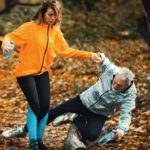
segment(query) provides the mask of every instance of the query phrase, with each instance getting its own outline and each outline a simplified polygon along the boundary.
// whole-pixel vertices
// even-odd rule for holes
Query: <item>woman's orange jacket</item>
[[[2,46],[3,48],[7,42],[10,41],[14,41],[15,46],[19,46],[20,48],[19,58],[19,62],[16,67],[16,77],[29,75],[34,74],[32,75],[40,74],[46,71],[49,71],[50,65],[53,61],[56,56],[57,55],[58,55],[64,58],[68,58],[72,57],[77,58],[87,58],[87,59],[91,58],[92,53],[90,52],[86,52],[73,49],[69,47],[64,38],[63,35],[60,30],[55,27],[49,27],[49,29],[47,24],[37,25],[34,21],[30,21],[30,22],[25,23],[18,28],[12,32],[7,34],[4,38]]]

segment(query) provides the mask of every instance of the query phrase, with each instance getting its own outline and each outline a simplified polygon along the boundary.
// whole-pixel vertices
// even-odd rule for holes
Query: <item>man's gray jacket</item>
[[[114,76],[119,72],[120,68],[114,65],[108,58],[103,55],[103,59],[104,59],[103,63],[101,65],[103,73],[102,74],[97,82],[92,86],[80,94],[80,98],[83,104],[84,105],[91,111],[97,114],[99,114],[109,117],[114,113],[116,107],[119,106],[120,108],[120,115],[118,123],[117,130],[119,130],[123,131],[123,133],[128,130],[131,122],[131,113],[132,111],[135,107],[135,101],[137,93],[136,88],[134,83],[131,84],[128,88],[123,91],[115,92],[117,91],[112,90],[112,85]]]

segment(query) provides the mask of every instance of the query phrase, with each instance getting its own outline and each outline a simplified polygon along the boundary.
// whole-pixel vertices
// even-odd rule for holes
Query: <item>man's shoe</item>
[[[61,115],[57,117],[53,120],[52,125],[55,127],[57,127],[63,124],[70,123],[72,122],[76,115],[75,113],[68,113]]]
[[[44,145],[42,141],[40,141],[38,142],[40,150],[51,150],[49,148]]]
[[[64,143],[65,150],[87,150],[87,148],[83,142],[82,142],[79,133],[78,135],[78,130],[74,124],[71,124],[71,126],[68,131],[67,137]]]
[[[26,136],[26,132],[24,128],[24,126],[21,126],[13,129],[7,130],[3,132],[2,131],[2,136],[6,138],[17,137],[25,137]]]

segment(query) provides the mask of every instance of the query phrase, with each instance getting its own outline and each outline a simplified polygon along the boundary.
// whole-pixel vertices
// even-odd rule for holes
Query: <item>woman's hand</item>
[[[98,53],[92,53],[92,60],[97,63],[102,63],[103,60]]]
[[[14,45],[13,41],[9,41],[11,42],[7,42],[3,49],[3,53],[9,53],[14,50]]]
[[[15,50],[14,49],[14,42],[12,41],[8,41],[10,42],[7,42],[3,49],[9,51]]]

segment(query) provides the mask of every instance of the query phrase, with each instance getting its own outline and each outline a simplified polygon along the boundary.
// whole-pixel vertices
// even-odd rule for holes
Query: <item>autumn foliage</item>
[[[85,9],[71,6],[66,7],[65,3],[63,10],[64,19],[62,23],[62,30],[70,45],[79,49],[96,52],[101,51],[105,53],[116,65],[129,67],[135,73],[136,77],[135,81],[138,92],[137,102],[137,106],[133,113],[133,118],[130,130],[120,142],[106,145],[100,148],[95,146],[90,150],[113,150],[111,149],[120,150],[146,150],[150,149],[150,124],[149,120],[150,114],[150,108],[149,104],[150,100],[150,50],[149,48],[140,36],[138,32],[136,18],[140,17],[142,13],[142,7],[140,1],[135,0],[126,2],[122,0],[110,1],[111,0],[106,0],[96,3],[95,10],[89,12]],[[50,74],[51,84],[51,106],[55,106],[62,102],[67,100],[71,97],[78,94],[96,82],[97,78],[101,73],[100,67],[89,60],[71,59],[73,58],[67,59],[57,58],[51,68]],[[25,124],[26,119],[27,105],[25,98],[17,84],[15,74],[14,76],[15,65],[18,59],[18,53],[14,52],[8,60],[3,59],[0,55],[0,119],[1,117],[0,126],[0,133],[5,130]],[[7,14],[0,16],[0,20],[2,27],[0,27],[0,34],[4,35],[7,32],[12,30],[23,22],[29,20],[33,12],[35,12],[35,7],[32,11],[30,7],[15,7]],[[52,127],[51,124],[46,128],[44,143],[54,150],[63,150],[63,144],[69,125],[63,125],[57,128]],[[28,137],[22,138],[5,139],[0,135],[0,150],[25,150],[28,143]],[[119,113],[117,110],[116,114],[105,124],[111,124],[115,127]]]

